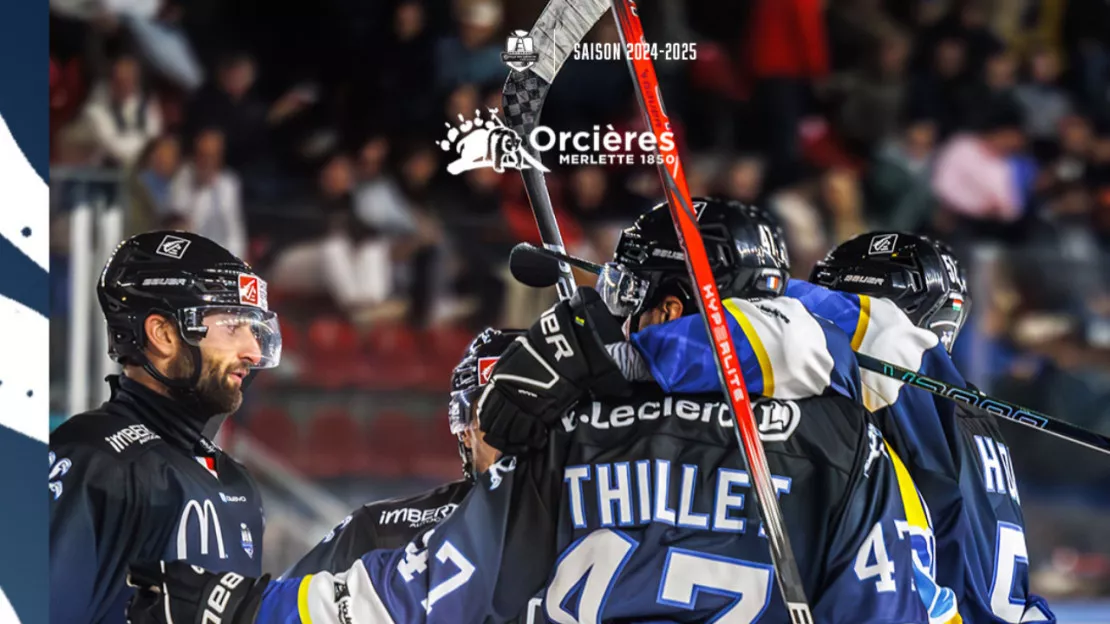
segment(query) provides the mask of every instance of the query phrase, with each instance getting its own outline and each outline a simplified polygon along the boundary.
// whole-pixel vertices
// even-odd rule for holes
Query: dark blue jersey
[[[172,401],[125,378],[110,401],[93,411],[72,417],[50,436],[51,479],[50,484],[50,621],[62,624],[82,622],[123,624],[131,589],[124,584],[129,563],[182,560],[215,571],[232,571],[255,577],[261,574],[263,519],[260,495],[251,477],[243,467],[198,434],[183,427]]]
[[[543,610],[547,619],[558,622],[640,621],[704,622],[719,618],[740,622],[785,622],[785,608],[776,586],[768,548],[726,405],[713,396],[666,396],[646,389],[628,403],[582,403],[568,414],[543,453],[525,459],[503,458],[487,473],[450,517],[400,550],[379,550],[366,554],[343,575],[319,574],[272,583],[267,589],[258,622],[504,622],[522,611],[533,592],[545,588]],[[916,546],[899,490],[899,471],[879,430],[865,410],[847,398],[831,397],[795,401],[759,400],[755,410],[768,412],[763,437],[788,531],[817,622],[930,622],[929,615],[917,591],[924,582],[913,560]],[[937,598],[954,610],[950,595]]]

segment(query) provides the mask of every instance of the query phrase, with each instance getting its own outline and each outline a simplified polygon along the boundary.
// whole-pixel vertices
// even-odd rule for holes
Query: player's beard
[[[230,373],[242,364],[232,363],[221,365],[202,355],[202,367],[200,376],[195,388],[195,395],[203,412],[212,416],[233,414],[242,403],[241,385],[236,385],[232,380]],[[180,355],[171,362],[169,377],[176,379],[190,379],[194,370],[194,352],[190,350],[183,350]]]

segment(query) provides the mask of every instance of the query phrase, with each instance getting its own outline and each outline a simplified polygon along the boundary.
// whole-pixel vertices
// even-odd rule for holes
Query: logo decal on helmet
[[[166,235],[160,243],[156,251],[157,254],[176,259],[181,259],[192,242],[186,239],[171,235]]]
[[[888,254],[894,251],[898,238],[898,234],[885,234],[872,237],[869,246],[869,254]]]
[[[492,372],[493,367],[499,359],[499,357],[482,357],[478,359],[478,385],[481,386],[485,385],[489,382]]]
[[[260,280],[257,276],[241,274],[238,277],[239,300],[241,304],[259,307],[263,307]]]

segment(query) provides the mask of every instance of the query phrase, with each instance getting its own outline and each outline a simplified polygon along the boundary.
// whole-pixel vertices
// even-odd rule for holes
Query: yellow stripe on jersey
[[[868,329],[870,320],[871,298],[865,295],[858,295],[860,306],[856,327],[851,340],[851,346],[853,350],[858,352],[861,346]]]
[[[762,390],[759,394],[768,397],[774,396],[774,389],[775,385],[773,368],[766,350],[758,334],[748,318],[735,302],[729,299],[724,301],[724,306],[738,323],[754,353],[757,359],[762,374],[763,386]]]
[[[314,575],[310,574],[302,579],[298,589],[298,597],[297,601],[299,618],[302,624],[311,624],[312,620],[309,609],[309,604],[308,600],[310,583]]]
[[[894,467],[900,494],[906,515],[906,520],[911,526],[922,529],[930,529],[928,518],[921,501],[917,488],[903,462],[888,442],[883,440]]]

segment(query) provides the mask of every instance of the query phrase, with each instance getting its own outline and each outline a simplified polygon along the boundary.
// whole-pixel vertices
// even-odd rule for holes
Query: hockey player
[[[520,331],[504,331],[488,328],[476,337],[468,347],[465,355],[452,374],[448,418],[451,433],[457,436],[463,468],[463,478],[414,496],[370,503],[361,507],[348,516],[314,548],[284,573],[282,577],[300,576],[323,571],[337,573],[347,569],[363,554],[379,548],[388,549],[402,547],[424,529],[443,520],[454,510],[472,488],[476,474],[485,472],[496,459],[490,447],[476,444],[477,430],[471,427],[468,416],[473,393],[487,382],[492,366]]]
[[[703,621],[722,616],[730,621],[784,621],[786,612],[774,587],[767,546],[753,505],[745,503],[749,482],[731,430],[734,425],[719,395],[668,396],[648,385],[624,399],[596,395],[622,382],[593,332],[600,303],[592,289],[583,289],[573,300],[555,305],[501,357],[475,406],[485,441],[508,452],[541,446],[545,452],[518,461],[509,456],[494,464],[451,517],[398,552],[376,551],[365,555],[344,575],[317,574],[267,585],[229,576],[199,573],[179,564],[135,569],[135,582],[144,588],[130,611],[137,624],[196,618],[220,593],[220,616],[226,622],[312,621],[321,622],[502,621],[517,614],[554,567],[545,598],[545,617],[560,623],[617,619]],[[792,401],[759,401],[769,462],[818,622],[929,622],[925,607],[913,588],[916,579],[912,545],[904,534],[905,514],[898,485],[901,478],[877,428],[853,399],[833,396]],[[718,267],[717,278],[736,287],[723,296],[756,295],[738,274],[758,275],[768,263],[766,254],[750,254]],[[594,400],[576,403],[586,390],[595,392]]]
[[[97,409],[71,417],[50,436],[51,492],[50,524],[51,622],[123,623],[131,590],[124,585],[128,565],[134,561],[165,559],[252,575],[259,575],[264,521],[259,491],[246,469],[204,437],[202,430],[239,407],[249,372],[278,365],[282,348],[277,316],[267,308],[266,283],[247,265],[211,240],[191,233],[163,231],[138,234],[120,244],[106,264],[96,288],[107,325],[110,355],[123,366],[123,376],[111,377],[112,397]]]
[[[911,523],[921,524],[932,510],[937,544],[933,555],[928,534],[919,536],[919,562],[955,591],[964,622],[1051,622],[1055,619],[1042,599],[1029,593],[1022,517],[1009,452],[992,418],[917,389],[905,388],[897,381],[865,370],[862,374],[864,405],[881,414],[884,431],[898,455],[906,458],[909,472],[928,504],[910,513]],[[909,233],[876,232],[843,243],[815,268],[810,281],[790,280],[785,293],[801,302],[809,312],[833,322],[852,337],[852,346],[860,352],[956,385],[966,385],[947,354],[962,327],[970,302],[963,273],[947,246]],[[700,325],[687,322],[632,336],[651,371],[665,371],[674,390],[701,391],[715,386],[716,380],[690,365],[711,358],[711,348]]]

